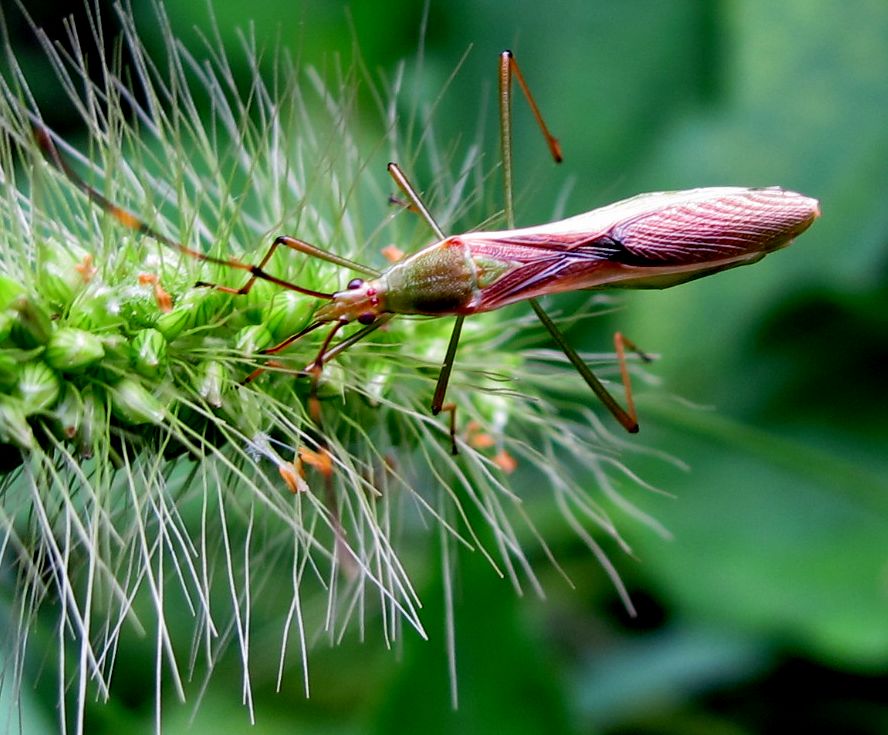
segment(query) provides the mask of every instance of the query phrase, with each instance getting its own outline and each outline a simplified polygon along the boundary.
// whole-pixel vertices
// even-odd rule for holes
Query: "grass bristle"
[[[516,307],[468,321],[448,396],[459,406],[459,457],[450,456],[447,421],[427,410],[452,321],[399,318],[326,366],[322,385],[323,439],[307,411],[308,380],[293,375],[313,360],[324,330],[300,340],[248,387],[239,381],[267,361],[257,352],[308,322],[316,301],[261,284],[246,298],[192,287],[199,280],[239,286],[245,274],[196,261],[127,230],[88,201],[40,152],[32,127],[42,119],[14,58],[0,98],[0,261],[4,322],[0,323],[0,449],[7,458],[0,484],[0,555],[17,607],[4,685],[17,691],[47,638],[29,635],[33,627],[56,634],[55,667],[63,713],[82,726],[87,700],[108,697],[117,646],[130,633],[155,637],[158,689],[194,697],[224,651],[233,647],[242,662],[248,708],[252,605],[265,597],[286,612],[281,639],[281,671],[300,660],[308,693],[308,649],[321,632],[334,642],[355,627],[390,643],[405,634],[427,636],[416,586],[416,550],[443,537],[445,547],[464,545],[483,555],[519,589],[542,590],[526,550],[548,553],[532,512],[540,502],[555,505],[626,595],[595,538],[603,533],[623,545],[611,512],[639,516],[618,491],[635,477],[622,465],[620,445],[590,412],[562,412],[548,387],[572,391],[587,405],[585,387],[565,362],[541,363],[509,342],[529,325],[527,311]],[[68,104],[76,107],[88,134],[74,145],[55,137],[56,146],[90,185],[167,236],[214,255],[256,263],[276,234],[289,233],[375,267],[385,268],[384,248],[394,244],[408,253],[432,240],[419,218],[387,203],[393,188],[384,170],[390,156],[435,173],[422,187],[445,229],[468,229],[487,220],[485,187],[496,173],[483,164],[479,145],[449,146],[435,139],[431,119],[406,134],[408,120],[426,121],[428,112],[401,90],[402,69],[384,81],[332,64],[324,75],[244,36],[242,50],[254,72],[247,85],[234,80],[221,47],[185,48],[176,41],[159,7],[166,56],[149,59],[130,16],[121,11],[122,40],[130,59],[125,76],[109,59],[99,82],[90,81],[73,32],[59,47],[37,32]],[[282,251],[266,268],[279,277],[316,290],[336,290],[353,276],[330,264]],[[372,126],[358,119],[357,88],[372,84],[380,115]],[[311,457],[326,441],[333,463],[328,473]]]

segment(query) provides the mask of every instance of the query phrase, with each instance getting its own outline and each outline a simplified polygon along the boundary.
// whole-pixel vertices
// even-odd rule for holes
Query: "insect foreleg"
[[[325,351],[323,357],[323,362],[326,363],[336,358],[343,352],[362,340],[368,335],[386,324],[394,318],[395,314],[383,314],[372,323],[353,333]],[[262,351],[262,355],[273,355],[281,352],[310,332],[322,326],[326,322],[315,322],[309,326],[272,347]],[[251,382],[264,372],[270,368],[285,368],[281,362],[271,361],[255,370],[243,381],[243,385]],[[315,364],[314,361],[301,370],[284,371],[300,376],[304,376],[310,374]]]
[[[266,273],[264,269],[277,249],[281,245],[316,258],[374,277],[379,276],[379,271],[326,251],[305,241],[287,236],[279,236],[274,241],[259,263],[251,269],[251,275],[245,284],[239,288],[235,288],[199,280],[194,286],[210,288],[237,295],[243,295],[248,294],[257,280],[269,280],[279,285],[301,292],[307,292],[308,290],[288,284]],[[323,294],[319,292],[312,292],[307,295],[317,295],[322,298],[329,298],[330,294]]]
[[[337,320],[325,338],[313,362],[308,365],[306,370],[311,376],[312,381],[311,384],[309,402],[310,413],[313,419],[320,429],[321,426],[320,403],[318,397],[318,390],[319,382],[323,369],[324,362],[327,357],[327,352],[330,344],[338,331],[348,323],[346,320]]]
[[[282,351],[309,333],[324,325],[325,322],[317,321],[270,348],[262,350],[261,354],[266,355],[273,355]],[[241,382],[245,385],[251,382],[267,370],[271,368],[280,368],[284,366],[276,361],[269,361],[268,363],[256,369]],[[293,371],[297,374],[304,374],[304,371]]]
[[[325,352],[324,361],[328,362],[336,357],[343,352],[362,340],[368,335],[381,327],[394,318],[395,314],[381,314],[372,324],[366,326],[347,337]]]

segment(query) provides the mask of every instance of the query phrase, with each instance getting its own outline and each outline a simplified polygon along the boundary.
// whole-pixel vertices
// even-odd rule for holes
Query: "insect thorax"
[[[450,238],[425,248],[408,258],[392,266],[383,276],[386,284],[385,305],[387,311],[406,314],[445,315],[463,312],[476,296],[478,290],[475,269],[468,257],[466,246],[457,238]]]

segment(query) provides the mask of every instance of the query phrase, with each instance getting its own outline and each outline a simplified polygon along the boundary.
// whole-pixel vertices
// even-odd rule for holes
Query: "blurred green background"
[[[520,597],[479,558],[461,556],[456,595],[459,711],[451,710],[440,578],[422,589],[429,643],[407,633],[394,652],[385,649],[375,634],[362,644],[354,632],[337,647],[316,644],[311,656],[312,697],[305,700],[296,668],[279,694],[272,692],[278,657],[251,659],[257,707],[256,733],[527,733],[648,732],[653,733],[888,732],[888,52],[888,4],[884,0],[564,1],[551,3],[433,0],[429,9],[422,83],[433,99],[467,47],[469,53],[436,120],[443,139],[472,132],[486,113],[487,149],[495,156],[494,90],[497,52],[513,48],[567,157],[561,168],[552,167],[523,102],[515,103],[518,224],[544,222],[569,183],[565,213],[584,211],[639,192],[715,185],[784,186],[820,198],[824,216],[795,245],[750,269],[739,269],[668,291],[627,294],[621,310],[569,334],[583,349],[608,350],[614,328],[661,357],[650,369],[660,384],[640,390],[641,445],[674,454],[689,465],[687,472],[646,454],[629,457],[629,466],[675,497],[641,494],[631,498],[673,532],[669,542],[641,526],[621,528],[634,547],[634,559],[612,552],[640,613],[628,618],[595,560],[574,537],[546,538],[577,585],[572,590],[539,559],[548,598]],[[372,74],[417,53],[423,6],[408,0],[333,2],[215,0],[217,33],[236,50],[237,29],[253,19],[258,39],[278,37],[307,63],[323,66],[357,46]],[[90,732],[151,731],[153,647],[125,646],[118,656],[115,699],[90,713]],[[246,731],[238,660],[222,664],[196,711],[169,698],[164,719],[166,732]],[[172,2],[166,7],[176,31],[200,55],[200,34],[213,34],[204,2]],[[14,10],[6,9],[9,34],[32,80],[40,77],[40,55]],[[63,34],[59,7],[28,2],[28,10],[50,34]],[[32,726],[53,721],[51,697],[25,702]],[[75,121],[43,99],[52,126],[76,140]],[[147,45],[151,46],[152,6],[132,0]],[[115,13],[102,5],[110,32]],[[570,309],[571,299],[549,303]]]

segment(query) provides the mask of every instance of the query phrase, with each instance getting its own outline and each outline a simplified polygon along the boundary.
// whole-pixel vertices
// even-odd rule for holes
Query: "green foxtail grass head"
[[[232,642],[248,673],[250,607],[265,595],[284,599],[278,640],[281,672],[295,661],[306,668],[309,648],[320,632],[335,641],[351,627],[378,627],[384,641],[425,633],[415,580],[427,576],[416,551],[431,543],[472,548],[519,588],[540,588],[527,549],[548,550],[534,523],[534,507],[557,508],[626,596],[594,537],[603,533],[624,547],[611,513],[646,519],[619,496],[621,487],[637,483],[620,458],[625,441],[610,435],[589,408],[585,387],[566,363],[549,351],[522,349],[515,338],[533,324],[533,315],[520,306],[467,321],[449,396],[458,406],[459,457],[451,457],[447,422],[427,410],[451,321],[401,317],[325,365],[318,391],[321,425],[311,416],[309,381],[300,374],[318,352],[324,332],[307,334],[269,364],[261,352],[307,326],[322,302],[262,281],[245,297],[193,286],[201,281],[240,287],[245,273],[195,260],[120,225],[90,201],[40,150],[33,131],[43,125],[25,76],[10,56],[0,104],[0,405],[2,562],[14,578],[18,631],[8,655],[16,675],[5,682],[17,688],[28,669],[28,628],[39,621],[57,632],[61,697],[80,724],[89,696],[107,697],[121,635],[154,636],[164,686],[185,697],[194,672],[208,672]],[[162,64],[149,59],[129,14],[118,16],[130,61],[125,74],[107,59],[100,82],[91,80],[75,43],[57,47],[36,31],[56,74],[59,93],[80,115],[87,134],[71,142],[54,136],[54,145],[87,183],[167,237],[214,256],[256,263],[276,235],[292,234],[354,260],[382,267],[391,245],[408,252],[434,239],[415,215],[391,203],[385,160],[401,160],[420,173],[428,202],[448,231],[477,227],[489,218],[487,186],[496,174],[477,143],[456,147],[435,137],[431,112],[403,92],[404,67],[384,81],[335,65],[325,74],[244,40],[252,75],[245,85],[232,77],[223,48],[184,49],[157,8],[166,54]],[[336,265],[280,250],[264,269],[279,278],[325,293],[342,288],[353,275]],[[359,87],[371,87],[378,115],[370,122],[356,99]],[[243,379],[262,366],[266,371],[247,385]]]

